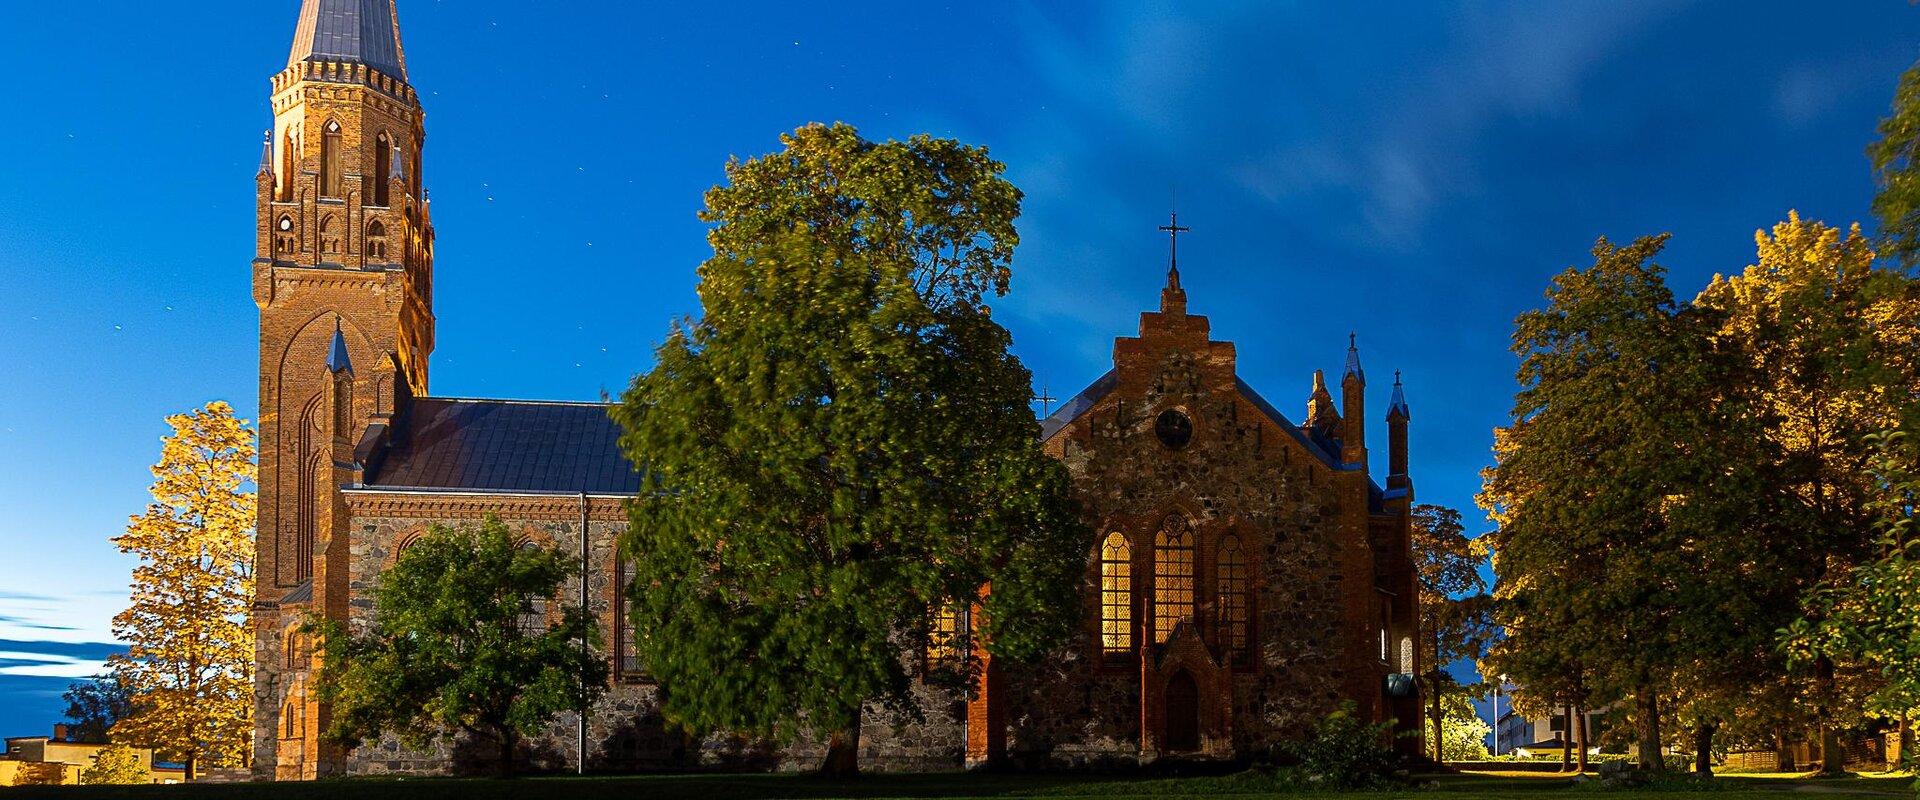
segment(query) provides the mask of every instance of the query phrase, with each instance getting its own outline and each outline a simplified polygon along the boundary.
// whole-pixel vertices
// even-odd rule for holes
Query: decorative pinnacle
[[[272,133],[270,129],[263,132],[263,146],[259,166],[259,174],[267,174],[272,172],[273,165],[272,152]]]
[[[342,330],[340,317],[336,313],[336,324],[326,365],[329,372],[337,374],[343,372],[352,375],[353,369]]]
[[[1401,378],[1401,373],[1396,370],[1394,384],[1389,404],[1388,419],[1391,420],[1397,417],[1403,420],[1411,420],[1410,409],[1405,398]]]
[[[1347,375],[1357,378],[1363,382],[1365,381],[1364,371],[1361,366],[1357,349],[1357,334],[1350,332],[1350,339],[1349,348],[1345,365],[1345,371]]]

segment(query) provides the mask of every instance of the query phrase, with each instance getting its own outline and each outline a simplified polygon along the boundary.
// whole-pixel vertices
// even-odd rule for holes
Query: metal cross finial
[[[1171,213],[1171,220],[1169,225],[1159,227],[1158,230],[1168,232],[1170,236],[1170,255],[1169,288],[1180,289],[1179,275],[1177,265],[1177,237],[1182,233],[1191,231],[1191,227],[1181,226],[1178,222],[1177,211]]]
[[[1050,412],[1051,404],[1059,399],[1050,395],[1044,386],[1042,392],[1037,396],[1033,398],[1033,402],[1041,402],[1043,405],[1043,417],[1050,416]]]

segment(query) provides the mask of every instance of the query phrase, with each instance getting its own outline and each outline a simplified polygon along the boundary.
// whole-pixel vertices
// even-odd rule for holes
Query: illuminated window
[[[1101,549],[1100,565],[1101,575],[1101,637],[1103,653],[1112,656],[1122,656],[1130,652],[1133,646],[1131,549],[1126,537],[1118,532],[1112,532],[1105,540]]]
[[[1400,646],[1401,656],[1400,673],[1412,674],[1415,670],[1413,642],[1410,637],[1403,637]]]
[[[1168,639],[1179,622],[1191,619],[1194,611],[1194,546],[1191,526],[1184,517],[1175,516],[1168,519],[1162,526],[1156,539],[1154,583],[1154,621],[1155,643],[1163,643]]]
[[[1236,535],[1228,534],[1222,538],[1217,557],[1217,578],[1224,645],[1237,661],[1247,648],[1249,619],[1249,583],[1247,558]]]
[[[935,610],[930,621],[926,655],[929,666],[950,665],[960,661],[963,654],[962,615],[955,604],[944,604]]]
[[[288,127],[284,134],[281,146],[281,167],[278,179],[278,199],[282,202],[291,202],[294,198],[294,179],[297,160],[297,147],[292,128]]]

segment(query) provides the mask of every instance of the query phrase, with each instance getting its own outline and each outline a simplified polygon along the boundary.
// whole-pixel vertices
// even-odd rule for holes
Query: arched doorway
[[[1199,694],[1197,683],[1191,673],[1182,669],[1170,678],[1165,689],[1165,714],[1166,726],[1165,749],[1169,752],[1193,752],[1200,749]]]

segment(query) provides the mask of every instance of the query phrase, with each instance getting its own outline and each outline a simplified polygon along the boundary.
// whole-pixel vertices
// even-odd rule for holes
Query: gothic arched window
[[[1220,618],[1223,643],[1233,659],[1239,659],[1249,645],[1249,574],[1247,557],[1241,546],[1239,536],[1228,534],[1221,539],[1216,560],[1216,578],[1220,609]]]
[[[337,198],[342,196],[342,171],[341,164],[342,136],[341,127],[336,120],[329,120],[324,130],[321,157],[320,183],[322,197]]]
[[[375,144],[373,182],[373,205],[383,207],[389,206],[390,193],[389,180],[391,169],[391,160],[394,147],[386,133],[382,132],[377,137]]]
[[[1131,548],[1127,539],[1121,532],[1111,532],[1102,543],[1100,558],[1101,596],[1101,645],[1103,653],[1109,657],[1119,657],[1131,653],[1133,646]]]
[[[294,198],[294,179],[298,162],[296,142],[292,129],[290,126],[284,134],[281,146],[281,167],[278,179],[278,199],[282,202],[291,202]]]
[[[537,636],[546,632],[549,625],[551,599],[544,597],[534,597],[524,606],[516,624],[520,631],[526,636]],[[520,544],[521,551],[540,551],[540,546],[531,541]]]
[[[934,610],[930,623],[927,641],[926,658],[929,667],[951,665],[960,661],[963,651],[962,615],[955,603],[943,603]]]
[[[366,251],[369,258],[385,260],[387,251],[386,246],[386,230],[383,224],[378,220],[374,220],[368,225],[366,244]]]
[[[1154,630],[1156,643],[1166,642],[1179,622],[1191,619],[1194,611],[1195,550],[1191,525],[1184,517],[1176,515],[1167,519],[1160,529],[1155,542],[1154,601]]]
[[[1400,645],[1400,673],[1413,674],[1415,670],[1415,659],[1413,641],[1410,637],[1402,637]]]

